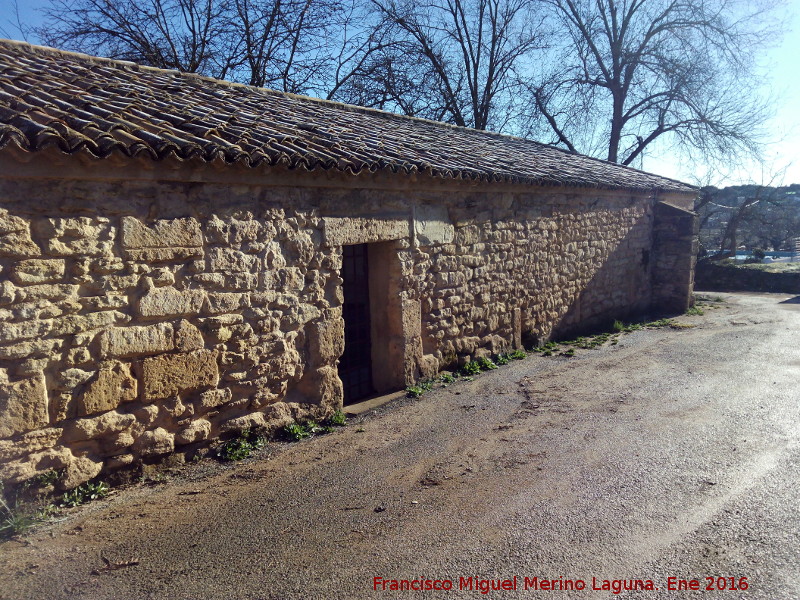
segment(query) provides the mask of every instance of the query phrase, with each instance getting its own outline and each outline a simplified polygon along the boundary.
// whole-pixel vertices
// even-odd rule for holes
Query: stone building
[[[309,414],[320,416],[362,396],[395,390],[459,363],[653,309],[685,310],[691,299],[695,244],[692,186],[522,139],[166,71],[11,42],[0,42],[0,478],[15,482],[50,469],[64,469],[63,486],[69,488],[106,471],[191,450],[215,438],[250,427],[276,428]]]

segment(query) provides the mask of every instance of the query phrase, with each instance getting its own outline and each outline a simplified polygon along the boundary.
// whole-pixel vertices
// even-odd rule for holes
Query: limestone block
[[[201,290],[178,290],[172,287],[151,289],[138,301],[138,313],[145,317],[168,317],[194,315],[199,313],[205,299],[205,292]]]
[[[113,293],[107,293],[100,296],[91,296],[79,298],[79,302],[82,307],[91,311],[96,311],[118,309],[127,307],[129,303],[129,299],[127,294]]]
[[[158,354],[171,351],[175,346],[173,327],[171,323],[158,323],[153,325],[143,326],[119,327],[103,331],[99,336],[101,353],[102,358],[113,357],[131,357]]]
[[[215,386],[219,377],[215,351],[200,350],[191,353],[164,355],[144,359],[142,366],[143,399],[148,402],[159,399],[168,398],[189,391],[193,391]]]
[[[0,330],[0,343],[12,343],[34,338],[40,338],[49,333],[52,328],[52,320],[42,320],[40,321],[25,321],[17,323],[5,323]]]
[[[422,246],[427,246],[444,243],[448,244],[454,241],[455,229],[449,218],[448,212],[446,207],[437,205],[422,205],[414,207],[414,232],[417,245]]]
[[[117,455],[122,453],[135,443],[135,438],[129,430],[125,430],[121,432],[103,440],[100,444],[100,453],[105,457]]]
[[[230,290],[249,291],[255,289],[259,282],[259,274],[255,273],[245,273],[229,273],[225,275],[225,287]]]
[[[343,395],[343,387],[337,371],[334,367],[326,366],[316,370],[317,377],[319,384],[319,402],[324,405],[337,406],[341,406]]]
[[[11,279],[18,284],[23,285],[49,283],[63,279],[65,271],[65,261],[62,259],[29,259],[20,261],[15,265],[11,273]]]
[[[242,293],[208,293],[205,309],[207,314],[214,315],[226,313],[235,312],[246,305],[247,295]]]
[[[9,214],[8,210],[0,209],[0,257],[31,257],[38,256],[42,253],[39,248],[32,240],[30,236],[30,228],[28,223],[23,219],[17,216]]]
[[[110,224],[110,219],[102,217],[75,217],[73,218],[55,218],[43,219],[36,222],[34,227],[36,234],[42,241],[42,245],[48,254],[58,256],[108,256],[112,254],[113,241],[116,231]]]
[[[122,217],[121,242],[126,258],[144,262],[160,262],[174,260],[182,260],[192,257],[201,257],[203,253],[203,238],[199,222],[191,218],[184,218],[169,220],[158,220],[149,227],[134,217]]]
[[[95,371],[91,371],[75,368],[70,368],[64,370],[59,373],[56,382],[55,388],[62,391],[65,390],[71,391],[78,386],[86,382],[95,375]]]
[[[171,418],[171,420],[179,419],[186,416],[190,416],[190,413],[193,414],[193,407],[191,404],[187,407],[178,396],[175,396],[164,400],[159,403],[159,414],[167,416]]]
[[[175,348],[183,352],[189,352],[195,350],[199,350],[205,348],[205,342],[198,328],[186,320],[181,320],[175,330]]]
[[[86,456],[81,456],[73,458],[66,466],[66,469],[59,483],[59,487],[65,490],[70,490],[90,480],[99,475],[102,470],[103,465],[102,461],[98,461]]]
[[[231,401],[232,397],[232,391],[228,388],[222,388],[209,390],[200,394],[199,399],[196,403],[197,411],[208,410],[220,406]]]
[[[52,469],[59,469],[68,465],[73,459],[71,452],[67,448],[57,447],[33,454],[14,460],[0,462],[0,480],[8,484],[16,484],[26,481],[39,474]]]
[[[325,245],[336,246],[402,239],[410,237],[410,221],[408,216],[398,216],[394,218],[346,217],[326,217],[322,219]]]
[[[154,270],[150,275],[152,283],[156,287],[172,286],[175,282],[175,275],[169,268],[160,268]]]
[[[286,266],[287,262],[282,253],[281,247],[279,243],[273,241],[266,245],[266,249],[264,261],[265,267],[268,269],[278,269]]]
[[[226,286],[226,279],[224,274],[220,273],[198,273],[192,277],[192,281],[196,283],[200,287],[207,289],[224,289]]]
[[[148,264],[171,262],[177,261],[182,262],[194,258],[198,258],[203,256],[203,247],[197,247],[195,248],[149,248],[124,251],[125,257],[130,260]]]
[[[317,321],[307,324],[306,334],[309,345],[310,357],[310,363],[315,366],[331,365],[342,356],[344,349],[344,319],[334,319],[329,321]]]
[[[132,414],[122,413],[112,410],[96,417],[78,419],[69,423],[64,426],[63,441],[70,442],[87,440],[106,437],[116,434],[133,426],[138,418]]]
[[[144,432],[136,441],[133,446],[133,450],[141,456],[146,457],[156,456],[168,454],[174,451],[175,443],[174,434],[169,433],[166,429],[158,427],[154,430]]]
[[[40,372],[36,376],[12,382],[8,380],[5,370],[0,370],[0,438],[7,438],[17,434],[47,426],[49,420],[48,411],[47,394],[44,374]]]
[[[128,453],[109,457],[105,462],[105,466],[108,470],[113,471],[130,465],[135,462],[135,455]]]
[[[57,318],[50,320],[51,326],[49,330],[49,335],[56,336],[60,336],[85,332],[106,327],[118,323],[123,323],[129,321],[130,317],[123,313],[116,311],[104,311],[102,312],[89,313],[85,315],[73,315]]]
[[[208,251],[209,270],[216,272],[244,272],[251,273],[259,270],[259,261],[258,257],[229,248],[213,248]]]
[[[211,434],[211,423],[205,419],[198,419],[191,422],[190,425],[175,434],[175,443],[181,445],[193,443],[204,440],[209,438]]]
[[[154,423],[158,417],[159,413],[158,405],[144,405],[135,410],[134,413],[138,425],[148,426]]]
[[[6,280],[4,281],[0,281],[0,305],[6,305],[11,304],[15,301],[16,297],[16,288],[11,281]]]
[[[77,415],[81,417],[114,409],[122,403],[134,400],[137,396],[137,381],[131,374],[130,365],[117,361],[110,361],[102,364],[96,376],[88,383],[84,392],[78,401],[77,408]]]
[[[49,427],[48,428],[31,431],[14,440],[4,440],[0,441],[0,462],[4,462],[16,457],[26,455],[46,449],[52,448],[61,436],[63,432],[62,428]]]
[[[219,429],[220,433],[238,432],[247,429],[253,429],[262,428],[267,425],[267,420],[264,414],[260,412],[256,412],[223,421],[219,425]]]

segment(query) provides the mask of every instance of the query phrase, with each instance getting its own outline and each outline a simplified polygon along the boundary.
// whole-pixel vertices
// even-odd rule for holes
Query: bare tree
[[[392,40],[391,50],[376,55],[365,76],[371,78],[372,103],[397,109],[408,114],[423,116],[481,129],[490,128],[502,130],[510,117],[509,107],[514,104],[518,73],[526,56],[542,45],[534,0],[429,0],[422,2],[411,0],[371,0],[382,19],[381,25]]]
[[[199,72],[219,77],[224,76],[229,58],[221,55],[221,42],[225,39],[224,22],[226,4],[217,0],[53,0],[44,11],[46,23],[33,31],[43,42],[52,46],[78,50],[153,66],[190,72]]]
[[[765,105],[751,91],[759,82],[754,80],[754,53],[766,44],[774,32],[766,19],[771,1],[743,2],[733,0],[544,0],[551,8],[552,21],[563,43],[546,62],[547,72],[528,82],[538,133],[549,133],[555,142],[572,150],[601,155],[613,162],[632,164],[655,140],[666,139],[705,155],[731,156],[744,149],[751,153],[758,148],[758,125],[765,119]]]

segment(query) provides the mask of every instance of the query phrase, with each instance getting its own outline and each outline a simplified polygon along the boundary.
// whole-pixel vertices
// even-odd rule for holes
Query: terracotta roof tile
[[[363,171],[421,172],[440,178],[548,185],[687,192],[692,193],[695,188],[676,181],[569,152],[524,139],[215,80],[201,76],[151,68],[8,41],[0,41],[0,149],[12,144],[31,152],[54,145],[67,154],[85,150],[102,159],[115,152],[129,156],[148,155],[156,160],[172,155],[185,159],[198,157],[206,161],[240,162],[253,167],[281,164],[292,168],[333,169],[356,174]]]

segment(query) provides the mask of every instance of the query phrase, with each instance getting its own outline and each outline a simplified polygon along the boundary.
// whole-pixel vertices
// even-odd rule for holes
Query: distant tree
[[[704,247],[717,251],[713,258],[733,257],[737,249],[743,246],[750,249],[759,248],[778,250],[789,250],[794,239],[800,236],[800,202],[789,188],[764,185],[744,185],[720,189],[712,187],[702,188],[694,209],[700,214],[700,238]]]
[[[698,154],[730,157],[741,151],[753,152],[758,149],[759,127],[766,114],[765,105],[752,91],[758,87],[754,57],[776,35],[767,18],[775,2],[726,0],[542,0],[551,7],[557,42],[543,74],[528,81],[533,107],[532,130],[571,150],[599,155],[613,162],[632,165],[656,140],[666,139]]]

